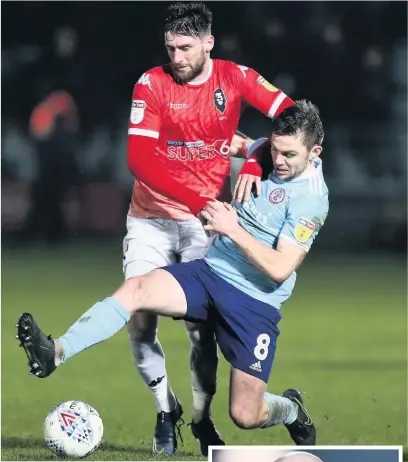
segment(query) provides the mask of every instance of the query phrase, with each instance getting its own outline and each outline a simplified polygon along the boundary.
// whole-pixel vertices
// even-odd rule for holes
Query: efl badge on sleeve
[[[262,77],[260,76],[256,81],[264,87],[271,92],[275,92],[279,90],[278,89]]]
[[[131,113],[130,116],[130,120],[132,124],[138,124],[142,121],[144,117],[144,113],[146,106],[146,105],[145,101],[141,100],[133,100],[132,103]]]
[[[303,243],[307,241],[312,235],[313,231],[314,231],[316,226],[314,222],[303,217],[301,217],[298,221],[295,228],[294,233],[294,235],[297,241]]]

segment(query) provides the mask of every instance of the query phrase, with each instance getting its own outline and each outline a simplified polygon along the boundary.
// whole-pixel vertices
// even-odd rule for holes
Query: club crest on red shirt
[[[225,113],[227,101],[224,92],[221,88],[217,88],[214,92],[214,103],[217,109],[223,114]]]

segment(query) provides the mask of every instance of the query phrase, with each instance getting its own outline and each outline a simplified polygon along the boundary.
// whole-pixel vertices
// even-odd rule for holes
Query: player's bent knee
[[[145,276],[138,276],[136,277],[132,277],[124,281],[122,285],[114,295],[115,298],[125,306],[129,313],[131,317],[140,310],[143,309],[144,303],[146,296],[147,285]]]
[[[231,419],[238,428],[243,429],[253,429],[258,427],[258,414],[257,409],[243,406],[239,403],[231,403],[229,412]]]

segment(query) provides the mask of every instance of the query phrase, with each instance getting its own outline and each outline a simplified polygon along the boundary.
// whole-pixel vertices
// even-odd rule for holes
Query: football
[[[97,411],[88,404],[81,401],[67,401],[59,404],[50,411],[45,420],[44,425],[44,437],[46,446],[57,456],[62,457],[82,458],[87,456],[97,449],[101,442],[103,435],[103,422]]]

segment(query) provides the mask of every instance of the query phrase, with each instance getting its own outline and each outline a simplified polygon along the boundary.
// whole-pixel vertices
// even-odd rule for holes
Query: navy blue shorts
[[[226,360],[234,367],[267,382],[269,377],[276,349],[276,342],[279,332],[277,325],[281,317],[279,310],[244,293],[214,273],[203,259],[186,263],[170,265],[162,268],[172,274],[184,290],[187,301],[187,313],[183,320],[198,322],[208,321],[214,324],[217,342]]]

